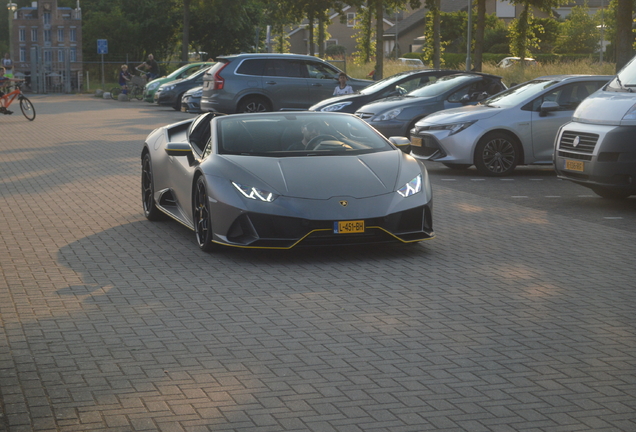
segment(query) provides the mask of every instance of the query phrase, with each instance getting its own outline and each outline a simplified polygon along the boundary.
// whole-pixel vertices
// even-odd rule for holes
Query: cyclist
[[[0,66],[0,113],[5,114],[12,114],[13,112],[6,109],[5,105],[5,100],[1,97],[5,95],[4,91],[10,84],[12,82],[18,82],[23,80],[6,77],[5,74],[6,70],[5,67]]]
[[[146,77],[146,81],[151,81],[159,76],[159,66],[157,62],[154,58],[153,54],[149,54],[147,61],[136,67],[139,68],[143,67],[147,70]]]

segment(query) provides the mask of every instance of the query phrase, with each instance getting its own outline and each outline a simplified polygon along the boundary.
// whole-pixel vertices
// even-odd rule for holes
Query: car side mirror
[[[187,157],[188,162],[191,167],[195,161],[192,149],[190,144],[181,142],[168,142],[165,147],[165,151],[169,156],[182,157]]]
[[[411,150],[411,143],[409,139],[405,137],[401,136],[393,136],[389,138],[389,141],[399,149],[404,152],[404,153],[409,154]]]
[[[543,117],[547,116],[548,112],[556,111],[560,108],[559,104],[553,101],[544,101],[540,107],[539,117]]]

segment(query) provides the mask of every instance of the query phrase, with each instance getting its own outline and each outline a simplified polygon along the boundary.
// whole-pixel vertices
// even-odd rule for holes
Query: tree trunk
[[[190,15],[190,0],[183,0],[184,13],[183,22],[182,46],[181,59],[182,63],[184,64],[188,62],[189,42],[189,37]]]
[[[483,48],[485,28],[485,13],[486,9],[485,0],[477,0],[477,17],[475,37],[475,42],[474,57],[473,61],[474,65],[474,69],[477,71],[482,71],[483,52]]]
[[[325,42],[325,21],[324,14],[321,13],[318,18],[318,49],[319,55],[320,59],[325,57],[325,46],[324,48]]]
[[[314,39],[314,17],[312,12],[310,12],[308,16],[308,41],[309,55],[313,56],[315,54]]]
[[[434,69],[441,69],[441,45],[440,26],[441,28],[440,16],[441,0],[435,0],[434,2],[435,6],[433,12],[433,65]]]
[[[374,80],[379,80],[383,78],[383,36],[384,32],[383,19],[383,0],[376,0],[375,4],[376,20],[376,62],[375,67]]]
[[[633,5],[631,0],[618,0],[616,22],[617,27],[616,36],[616,73],[632,58],[633,54],[632,44],[634,39],[632,32],[632,19]]]

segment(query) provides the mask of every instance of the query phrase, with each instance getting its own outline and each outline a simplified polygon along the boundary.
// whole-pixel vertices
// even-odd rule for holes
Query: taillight
[[[220,72],[230,63],[228,62],[223,65],[214,75],[214,85],[213,90],[221,90],[224,88],[224,84],[225,80],[220,76]]]

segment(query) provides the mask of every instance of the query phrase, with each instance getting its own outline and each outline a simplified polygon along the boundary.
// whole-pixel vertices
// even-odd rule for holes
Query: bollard
[[[102,97],[105,99],[111,99],[111,93],[109,92],[103,92]]]
[[[103,95],[104,91],[101,89],[97,89],[95,92],[95,97],[103,97]]]
[[[118,95],[118,101],[129,101],[127,94],[124,94],[122,93]]]

